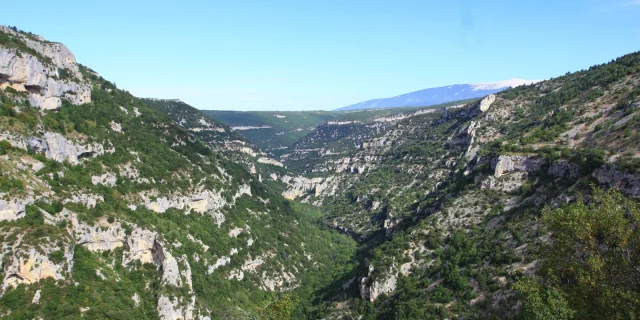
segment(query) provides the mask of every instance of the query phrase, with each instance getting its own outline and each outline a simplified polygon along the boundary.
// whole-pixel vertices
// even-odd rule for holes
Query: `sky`
[[[177,98],[199,109],[242,110],[329,110],[371,99],[388,97],[427,88],[456,84],[491,82],[513,78],[546,79],[606,62],[625,54],[640,50],[640,0],[570,0],[504,1],[500,0],[402,1],[276,1],[118,1],[30,1],[3,2],[0,23],[38,34],[49,40],[63,43],[71,49],[79,63],[88,66],[119,87],[141,97]]]

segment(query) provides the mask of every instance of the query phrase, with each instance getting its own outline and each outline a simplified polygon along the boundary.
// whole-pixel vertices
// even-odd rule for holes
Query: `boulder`
[[[496,96],[492,94],[491,94],[481,100],[478,106],[478,109],[483,113],[487,111],[491,105],[495,102],[496,98]]]

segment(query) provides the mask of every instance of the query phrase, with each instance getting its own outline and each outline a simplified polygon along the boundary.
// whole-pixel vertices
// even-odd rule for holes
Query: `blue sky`
[[[2,23],[41,35],[50,40],[64,43],[74,52],[79,62],[90,67],[122,88],[142,97],[178,98],[200,109],[255,110],[301,110],[332,109],[370,99],[386,97],[426,88],[454,84],[498,81],[511,78],[544,79],[609,61],[621,55],[640,50],[640,0],[486,1],[275,1],[35,1],[9,1],[2,4]]]

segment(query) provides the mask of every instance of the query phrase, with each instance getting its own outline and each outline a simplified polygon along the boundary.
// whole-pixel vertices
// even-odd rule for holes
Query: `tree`
[[[260,320],[283,320],[290,319],[291,315],[295,308],[298,302],[298,297],[292,294],[286,294],[277,300],[268,304],[265,308],[259,309],[260,315]]]
[[[533,278],[523,278],[514,285],[514,288],[522,297],[523,306],[521,314],[524,319],[546,320],[565,319],[570,319],[575,312],[570,307],[566,299],[566,294],[556,287],[549,286],[545,286]]]
[[[568,300],[572,308],[577,311],[576,318],[583,319],[597,319],[614,318],[631,319],[640,316],[640,233],[640,207],[637,202],[623,196],[618,191],[593,188],[590,204],[586,204],[580,200],[568,206],[554,210],[546,208],[542,212],[543,222],[551,232],[553,245],[549,246],[544,254],[546,262],[542,270],[543,274],[551,284],[557,286],[568,294]]]

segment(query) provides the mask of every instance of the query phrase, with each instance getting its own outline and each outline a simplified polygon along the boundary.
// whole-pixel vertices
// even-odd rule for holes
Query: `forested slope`
[[[634,53],[608,63],[532,85],[511,89],[469,104],[462,108],[444,108],[428,113],[415,115],[386,126],[378,126],[367,135],[355,125],[334,130],[335,134],[316,134],[305,139],[316,147],[312,157],[304,156],[310,148],[301,148],[295,161],[306,159],[303,166],[290,166],[301,174],[317,176],[316,192],[301,194],[302,199],[324,207],[326,224],[360,240],[359,272],[351,275],[351,288],[335,298],[339,303],[326,308],[326,316],[341,317],[416,319],[461,317],[482,318],[544,318],[548,316],[577,319],[611,317],[632,319],[638,314],[638,273],[630,270],[638,266],[636,201],[628,199],[640,196],[638,113],[640,89],[640,54]],[[336,149],[340,141],[348,141],[352,148]],[[622,194],[603,192],[599,188],[613,188]]]
[[[207,137],[207,145],[196,135],[86,67],[79,65],[67,47],[12,28],[2,27],[0,34],[0,191],[1,278],[0,315],[13,318],[75,319],[81,317],[131,319],[151,318],[177,319],[269,316],[270,309],[265,307],[290,291],[297,300],[300,313],[311,304],[317,291],[337,272],[349,267],[348,259],[354,248],[354,242],[336,233],[318,228],[316,209],[301,206],[284,199],[241,165],[229,159],[224,150],[213,146],[240,143],[229,130],[210,121],[205,126],[221,134]]]

